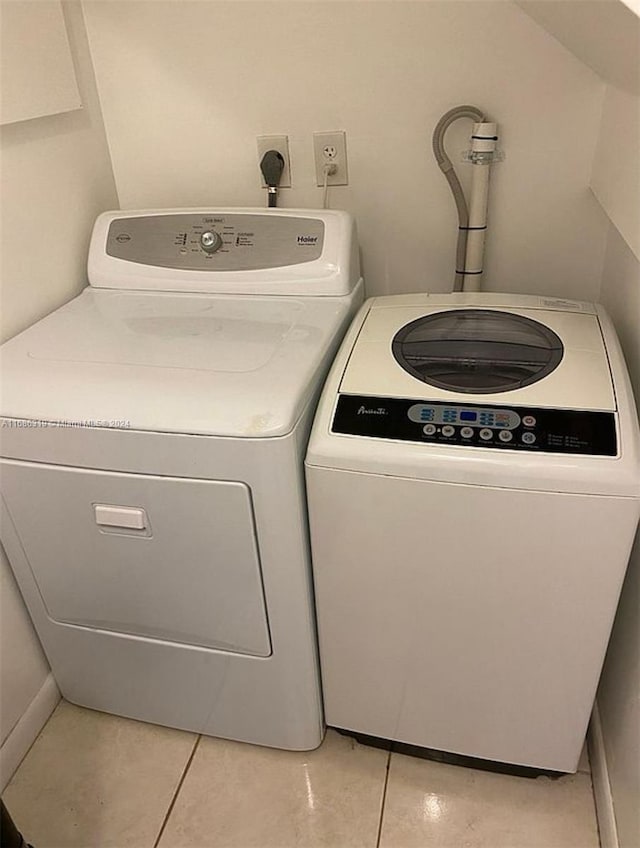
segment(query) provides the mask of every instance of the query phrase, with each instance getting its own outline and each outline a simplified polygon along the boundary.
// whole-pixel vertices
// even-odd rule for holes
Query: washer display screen
[[[563,345],[556,333],[541,323],[520,315],[496,310],[474,309],[460,309],[441,312],[421,317],[402,328],[393,338],[392,351],[395,359],[404,370],[421,381],[446,390],[467,393],[493,393],[517,389],[537,382],[557,368],[563,358]]]

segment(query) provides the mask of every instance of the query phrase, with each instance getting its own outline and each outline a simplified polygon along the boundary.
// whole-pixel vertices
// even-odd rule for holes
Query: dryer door
[[[57,622],[266,657],[271,651],[250,490],[244,483],[147,476],[8,462],[2,468],[2,491],[49,616]]]

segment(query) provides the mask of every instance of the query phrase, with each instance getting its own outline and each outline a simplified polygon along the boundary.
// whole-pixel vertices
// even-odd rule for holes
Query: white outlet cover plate
[[[288,136],[284,135],[268,135],[257,137],[258,165],[258,172],[260,176],[262,188],[267,188],[259,166],[263,156],[268,150],[276,150],[283,156],[285,164],[278,188],[291,188],[291,175]]]
[[[324,164],[334,164],[337,168],[336,173],[328,176],[327,185],[348,185],[348,178],[346,144],[346,134],[343,130],[333,132],[319,132],[313,134],[314,155],[317,186],[324,186]],[[327,147],[335,148],[336,153],[335,157],[327,157],[324,152]]]

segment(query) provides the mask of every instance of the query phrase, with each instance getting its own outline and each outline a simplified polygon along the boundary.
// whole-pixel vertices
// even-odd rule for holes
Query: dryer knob
[[[222,245],[222,238],[216,231],[205,231],[200,237],[200,243],[202,248],[208,253],[215,253]]]

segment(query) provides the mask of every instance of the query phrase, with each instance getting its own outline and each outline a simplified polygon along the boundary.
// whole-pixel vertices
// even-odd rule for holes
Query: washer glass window
[[[392,354],[405,371],[422,381],[445,390],[468,393],[492,393],[517,389],[537,382],[557,368],[563,357],[563,345],[557,334],[541,323],[526,317],[496,310],[462,309],[441,312],[421,317],[402,328],[393,339]]]

